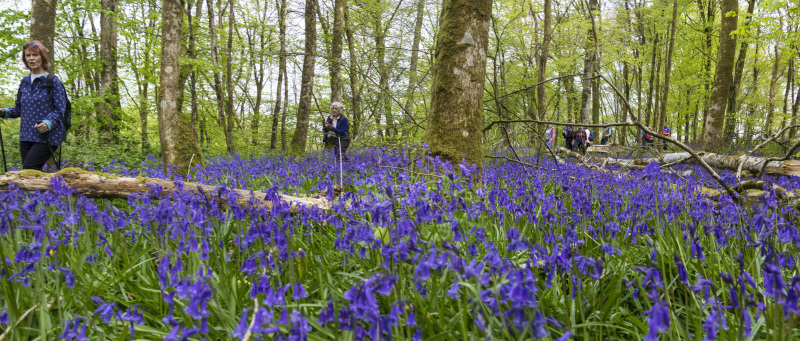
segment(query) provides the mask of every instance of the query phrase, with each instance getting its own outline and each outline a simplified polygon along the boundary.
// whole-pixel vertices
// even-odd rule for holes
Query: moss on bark
[[[492,6],[492,0],[444,0],[440,17],[440,27],[437,38],[433,76],[431,115],[425,139],[432,154],[455,163],[465,162],[482,166],[483,160],[481,143],[483,119],[483,97],[488,39],[488,27]]]

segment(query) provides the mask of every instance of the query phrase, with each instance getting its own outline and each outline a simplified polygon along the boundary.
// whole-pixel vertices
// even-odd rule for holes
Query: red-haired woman
[[[41,170],[56,148],[61,145],[65,135],[64,127],[62,123],[66,109],[66,93],[63,85],[59,79],[53,76],[51,89],[47,87],[48,70],[50,69],[49,57],[47,49],[41,42],[35,40],[24,44],[22,51],[22,61],[30,73],[21,80],[16,99],[15,106],[10,108],[0,108],[0,117],[7,118],[21,118],[20,125],[20,147],[23,169],[32,169]]]

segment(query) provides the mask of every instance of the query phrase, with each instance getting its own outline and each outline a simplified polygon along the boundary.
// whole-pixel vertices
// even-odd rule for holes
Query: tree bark
[[[247,207],[251,204],[260,207],[272,208],[275,202],[264,199],[269,193],[242,189],[232,189],[228,188],[223,191],[220,187],[188,182],[184,182],[178,185],[173,181],[155,178],[135,177],[119,177],[113,174],[103,173],[90,173],[80,169],[68,168],[56,173],[49,173],[25,171],[12,171],[0,176],[0,191],[7,191],[9,186],[13,183],[19,189],[29,191],[43,191],[55,189],[51,182],[56,178],[61,178],[66,185],[73,188],[79,194],[88,198],[125,199],[132,195],[149,193],[154,198],[165,197],[175,192],[186,191],[200,195],[210,202],[226,197],[226,190],[235,193],[237,197],[236,204],[242,207]],[[280,201],[289,204],[293,212],[299,211],[300,206],[315,207],[325,210],[330,209],[331,205],[325,198],[299,197],[280,194]],[[152,189],[157,185],[162,189],[158,194]],[[227,206],[227,203],[218,203]]]
[[[349,7],[345,3],[345,31],[347,38],[350,64],[349,71],[350,85],[352,96],[352,106],[351,139],[355,139],[359,136],[362,119],[361,102],[361,87],[359,86],[358,57],[356,53],[356,49],[352,26],[349,16]]]
[[[653,115],[653,102],[654,96],[653,94],[655,87],[654,79],[657,72],[657,49],[659,38],[659,34],[655,34],[655,37],[653,43],[651,65],[650,74],[648,84],[648,90],[647,107],[646,105],[644,124],[647,126],[652,127],[651,123],[651,119]]]
[[[736,51],[736,37],[732,34],[737,30],[738,16],[738,0],[722,0],[720,5],[722,14],[718,57],[715,75],[715,83],[710,96],[709,103],[709,111],[705,127],[704,143],[708,145],[717,146],[723,142],[723,127],[726,108],[733,80],[733,70]]]
[[[291,141],[292,152],[297,155],[304,153],[306,148],[309,122],[311,101],[314,79],[314,71],[316,51],[316,0],[306,0],[305,17],[305,43],[300,96],[298,107],[297,120],[294,134]]]
[[[537,81],[539,82],[537,86],[537,104],[538,120],[546,120],[546,109],[547,105],[546,94],[546,85],[544,81],[546,76],[547,61],[549,57],[549,47],[552,34],[551,21],[552,0],[544,0],[544,17],[542,43],[538,60],[538,73]],[[544,136],[545,128],[543,125],[538,125],[538,132],[539,136]],[[539,143],[539,153],[543,152],[544,145]]]
[[[190,0],[187,4],[187,13],[189,28],[188,27],[189,39],[189,43],[188,52],[189,56],[193,61],[197,61],[196,40],[196,34],[195,36],[196,24],[194,18],[199,19],[201,14],[203,0],[199,0],[197,3],[197,11],[194,17],[191,12],[194,2]],[[194,65],[190,65],[191,71],[190,77],[191,115],[191,130],[195,140],[200,141],[197,130],[198,118],[197,74],[197,71]]]
[[[233,81],[232,58],[233,40],[235,17],[234,0],[230,0],[228,9],[229,13],[228,32],[226,52],[226,67],[225,74],[226,78],[227,98],[225,111],[227,121],[224,132],[225,134],[226,144],[228,153],[235,153],[235,147],[232,134],[233,126],[233,120],[235,115],[233,91],[235,86]]]
[[[737,116],[736,114],[739,110],[739,104],[738,100],[740,95],[744,68],[749,44],[745,38],[740,41],[740,47],[735,66],[734,77],[730,96],[728,102],[726,112],[724,136],[724,141],[733,141],[737,124]],[[747,14],[744,25],[745,27],[749,27],[752,20],[756,0],[749,0]]]
[[[670,79],[672,64],[672,58],[677,22],[677,14],[678,2],[675,0],[673,3],[673,8],[669,40],[665,65],[664,73],[664,80],[663,91],[660,109],[660,121],[657,128],[660,128],[667,123],[667,108],[669,93]]]
[[[222,85],[221,76],[219,72],[218,47],[214,21],[216,20],[214,12],[213,0],[207,0],[209,21],[210,51],[214,73],[214,86],[217,102],[217,120],[219,125],[222,129],[225,136],[227,150],[230,152],[234,150],[232,137],[228,135],[229,130],[226,118],[226,108],[227,108],[225,96],[223,92]]]
[[[410,62],[408,75],[409,79],[406,95],[406,101],[403,109],[406,116],[412,117],[412,105],[414,105],[414,95],[417,85],[417,74],[419,54],[421,38],[421,33],[424,16],[425,0],[418,0],[412,48],[412,53]],[[409,130],[404,130],[404,136],[407,136]]]
[[[492,0],[444,0],[440,17],[440,28],[437,35],[437,39],[433,74],[430,122],[426,131],[425,139],[432,154],[454,163],[464,162],[482,167],[483,157],[481,142],[482,134],[484,81],[486,70],[486,54],[488,42],[488,25],[492,10]]]
[[[57,14],[56,12],[58,0],[32,0],[31,9],[30,34],[30,40],[38,40],[43,43],[49,52],[51,68],[55,59],[55,48],[54,44],[55,28]]]
[[[102,9],[100,17],[101,34],[100,41],[101,45],[100,52],[100,61],[102,65],[100,91],[99,116],[101,125],[101,140],[105,143],[115,143],[118,141],[119,129],[118,125],[120,105],[117,70],[117,50],[118,44],[116,16],[117,8],[117,0],[101,0],[101,7]]]
[[[777,81],[779,77],[779,73],[780,53],[779,48],[780,40],[781,40],[779,35],[778,39],[774,47],[774,61],[771,80],[769,99],[769,105],[764,127],[763,131],[765,136],[770,136],[771,134],[772,120],[774,113],[775,90]]]
[[[582,79],[581,109],[580,114],[579,123],[588,123],[593,114],[592,109],[592,104],[593,100],[592,95],[593,84],[591,79],[594,75],[595,71],[595,64],[596,54],[594,42],[594,30],[592,26],[587,32],[584,43],[584,72]],[[594,11],[597,5],[597,0],[589,0],[588,6],[588,19],[593,20]]]
[[[162,37],[160,65],[159,111],[158,118],[162,158],[165,166],[180,165],[177,171],[181,174],[187,174],[192,162],[202,164],[202,156],[197,141],[194,137],[189,126],[189,121],[182,117],[179,102],[182,95],[180,59],[181,53],[181,42],[183,19],[183,9],[180,0],[162,0]]]
[[[286,0],[276,0],[276,4],[279,15],[278,25],[279,25],[280,46],[279,61],[278,82],[276,92],[276,104],[273,112],[272,123],[272,127],[270,139],[270,149],[276,150],[277,146],[278,126],[282,110],[282,104],[281,99],[283,95],[282,92],[282,86],[284,82],[284,75],[286,72]],[[288,104],[284,102],[284,106]]]
[[[334,18],[332,34],[332,53],[331,94],[331,101],[342,102],[342,81],[341,74],[343,42],[344,20],[344,10],[346,0],[334,0]]]

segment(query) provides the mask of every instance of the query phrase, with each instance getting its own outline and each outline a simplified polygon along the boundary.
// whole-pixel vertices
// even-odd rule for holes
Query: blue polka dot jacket
[[[54,77],[52,90],[42,87],[46,82],[46,76],[37,77],[32,83],[29,74],[21,80],[15,107],[5,109],[5,118],[21,118],[20,125],[20,141],[46,143],[57,146],[61,145],[64,139],[65,133],[63,123],[63,118],[66,111],[66,94],[65,89],[58,77]],[[51,129],[42,135],[33,127],[40,121],[45,122]],[[50,90],[53,92],[51,100]]]

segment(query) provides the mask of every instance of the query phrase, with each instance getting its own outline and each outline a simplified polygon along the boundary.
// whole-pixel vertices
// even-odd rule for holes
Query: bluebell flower
[[[661,333],[669,329],[670,325],[669,308],[666,302],[656,299],[656,301],[653,305],[650,310],[645,311],[643,314],[648,316],[648,321],[649,327],[648,334],[644,339],[648,341],[658,341],[658,333]]]

